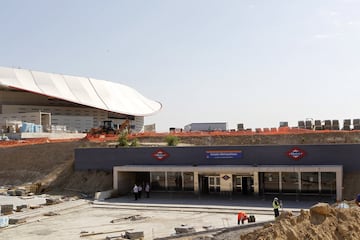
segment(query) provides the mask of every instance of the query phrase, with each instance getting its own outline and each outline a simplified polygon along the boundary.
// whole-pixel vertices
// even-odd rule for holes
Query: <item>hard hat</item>
[[[278,200],[277,196],[276,198],[275,196],[274,200]]]

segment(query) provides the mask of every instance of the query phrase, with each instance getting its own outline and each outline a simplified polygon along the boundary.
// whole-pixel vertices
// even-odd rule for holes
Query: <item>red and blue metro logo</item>
[[[289,151],[287,152],[287,156],[293,159],[294,160],[298,160],[302,158],[306,155],[306,152],[296,147],[294,148],[293,148]]]
[[[163,150],[161,149],[159,149],[155,151],[152,155],[152,156],[158,160],[160,160],[160,161],[165,159],[170,156],[169,155],[169,154]]]

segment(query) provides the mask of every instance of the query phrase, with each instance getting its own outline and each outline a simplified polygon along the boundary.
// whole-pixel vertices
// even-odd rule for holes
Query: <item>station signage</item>
[[[222,178],[226,181],[230,179],[231,177],[227,175],[224,175]]]
[[[237,159],[242,158],[242,151],[240,150],[208,150],[210,151],[206,151],[206,158],[209,159]]]
[[[163,150],[161,149],[159,149],[155,151],[152,155],[154,158],[160,161],[165,159],[170,156],[169,155],[169,154]]]
[[[287,152],[287,156],[293,159],[294,160],[298,160],[302,158],[306,155],[306,152],[303,150],[299,148],[295,147],[296,148],[293,148]]]

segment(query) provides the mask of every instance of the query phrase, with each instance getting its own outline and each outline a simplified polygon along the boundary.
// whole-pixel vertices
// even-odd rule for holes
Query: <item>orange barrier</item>
[[[281,128],[259,129],[259,128],[254,131],[250,129],[238,131],[217,131],[180,132],[166,132],[164,133],[148,132],[133,134],[128,134],[128,139],[131,140],[137,138],[149,138],[153,137],[158,138],[164,138],[169,135],[180,137],[211,137],[242,136],[250,136],[257,135],[255,136],[268,135],[275,135],[298,134],[308,134],[333,133],[356,132],[360,132],[360,130],[312,130],[296,128],[282,127]],[[61,139],[51,140],[47,138],[36,138],[32,139],[20,140],[0,141],[0,147],[7,147],[23,145],[38,144],[58,142],[63,142],[78,141],[85,140],[93,142],[106,142],[117,141],[119,137],[118,135],[110,134],[102,134],[94,135],[89,134],[83,139]]]
[[[29,145],[41,144],[48,143],[65,142],[78,141],[82,139],[56,139],[56,140],[45,138],[32,138],[30,139],[20,140],[16,140],[0,141],[0,148],[3,147],[11,147]]]

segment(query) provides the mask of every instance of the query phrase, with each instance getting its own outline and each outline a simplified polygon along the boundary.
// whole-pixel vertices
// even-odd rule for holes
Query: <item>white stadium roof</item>
[[[107,81],[84,77],[80,77],[57,74],[34,71],[22,69],[0,67],[0,85],[7,87],[35,93],[75,103],[108,111],[124,114],[138,116],[145,116],[153,114],[162,108],[161,103],[148,99],[132,88],[122,84]]]

